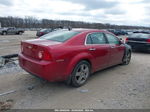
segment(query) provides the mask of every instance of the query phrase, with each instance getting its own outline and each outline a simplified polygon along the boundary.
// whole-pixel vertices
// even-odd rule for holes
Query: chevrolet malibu
[[[22,41],[21,44],[21,51],[19,55],[19,62],[21,67],[28,72],[43,79],[53,82],[56,81],[66,81],[68,85],[69,84],[73,86],[77,87],[81,86],[86,83],[87,80],[90,75],[91,74],[95,72],[115,65],[120,64],[128,65],[130,61],[131,57],[131,49],[128,45],[123,43],[113,34],[109,32],[100,30],[86,29],[74,29],[69,31],[67,30],[63,30],[52,32],[37,39]]]

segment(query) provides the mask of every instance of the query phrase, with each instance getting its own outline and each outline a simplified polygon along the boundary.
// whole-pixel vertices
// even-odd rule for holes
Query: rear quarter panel
[[[87,50],[86,46],[82,45],[77,45],[79,46],[73,45],[75,46],[60,46],[56,48],[51,49],[51,51],[53,55],[55,62],[56,60],[56,65],[58,73],[58,75],[60,75],[66,79],[71,73],[78,62],[82,60],[89,60],[92,65],[93,61],[93,56],[87,52]]]

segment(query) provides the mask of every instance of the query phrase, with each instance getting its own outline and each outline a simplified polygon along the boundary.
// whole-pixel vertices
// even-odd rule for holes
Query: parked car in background
[[[135,31],[132,33],[143,33],[150,34],[150,31]]]
[[[132,30],[128,30],[127,33],[127,35],[132,34],[134,32]]]
[[[111,33],[115,34],[115,30],[113,29],[108,29],[107,31],[111,32]]]
[[[118,36],[119,35],[127,35],[128,33],[126,31],[122,30],[107,30],[110,32]]]
[[[2,28],[0,29],[0,33],[1,35],[14,34],[20,34],[20,35],[25,32],[23,29],[13,27],[9,27],[7,28]]]
[[[125,65],[129,64],[131,57],[131,47],[126,44],[122,43],[115,35],[109,32],[100,30],[80,29],[75,29],[71,30],[60,30],[52,32],[39,38],[40,39],[26,40],[21,42],[21,52],[19,55],[19,63],[22,68],[28,72],[34,75],[42,78],[46,80],[54,82],[55,81],[66,81],[67,83],[77,87],[81,86],[86,83],[87,80],[90,75],[91,74],[97,71],[101,70],[105,68],[119,64],[123,64]]]
[[[132,47],[132,49],[144,51],[149,51],[150,53],[150,34],[148,33],[132,33],[134,34],[130,34],[128,37],[127,39],[126,37],[126,43]]]
[[[116,30],[116,33],[114,34],[119,35],[128,35],[128,33],[126,31],[122,30]]]
[[[51,32],[61,30],[69,30],[73,29],[69,26],[70,27],[63,26],[65,27],[60,26],[60,27],[52,29],[53,28],[46,29],[42,29],[38,31],[37,30],[36,36],[40,37]]]
[[[38,36],[39,37],[44,35],[53,31],[52,29],[42,29],[38,31],[37,30],[36,36]]]

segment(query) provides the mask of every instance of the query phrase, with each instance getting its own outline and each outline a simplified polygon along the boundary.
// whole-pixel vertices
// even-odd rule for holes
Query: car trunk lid
[[[22,41],[21,44],[21,50],[22,54],[23,54],[32,58],[37,59],[41,59],[39,58],[40,56],[38,55],[42,55],[46,56],[44,55],[49,56],[47,55],[51,56],[50,51],[50,46],[56,45],[61,43],[59,42],[57,42],[48,40],[38,39],[33,39],[35,40],[30,40]],[[44,54],[38,54],[40,53],[46,53]]]

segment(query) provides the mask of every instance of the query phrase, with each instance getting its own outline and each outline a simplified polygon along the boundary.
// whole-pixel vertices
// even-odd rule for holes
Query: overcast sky
[[[135,25],[150,26],[150,21],[149,23],[150,17],[150,0],[0,0],[0,16],[15,16],[20,17],[31,16],[36,17],[39,19],[47,18],[47,19],[68,20],[78,21],[95,22],[106,23],[124,25]]]

